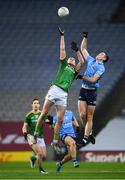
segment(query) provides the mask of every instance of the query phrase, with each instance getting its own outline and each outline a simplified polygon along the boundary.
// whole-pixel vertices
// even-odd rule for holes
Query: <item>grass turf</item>
[[[36,179],[76,179],[74,180],[81,179],[85,180],[92,179],[117,179],[125,179],[125,163],[85,163],[81,161],[80,163],[80,167],[78,168],[74,168],[72,164],[72,162],[65,164],[62,168],[61,172],[59,173],[56,172],[56,162],[44,162],[44,169],[49,172],[47,175],[39,174],[38,171],[37,167],[33,169],[31,169],[29,163],[21,162],[0,162],[0,179],[31,179],[29,180]]]

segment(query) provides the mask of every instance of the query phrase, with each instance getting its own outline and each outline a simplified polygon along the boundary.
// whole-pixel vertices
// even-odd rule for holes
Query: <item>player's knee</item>
[[[47,159],[46,158],[46,154],[44,152],[42,156],[43,160]]]
[[[77,143],[73,142],[73,147],[76,148],[76,144]]]
[[[43,155],[42,158],[43,162],[44,161],[46,160],[46,156]]]
[[[80,117],[82,120],[86,120],[86,113],[82,112],[80,113]]]
[[[87,122],[92,123],[93,121],[93,114],[92,113],[88,113],[87,118]]]
[[[71,141],[73,142],[70,142],[70,147],[76,148],[76,144],[75,141]]]
[[[62,124],[63,120],[63,118],[59,117],[58,119],[58,123],[61,124]]]
[[[69,153],[68,152],[67,159],[69,160],[73,159],[72,158],[71,154]]]
[[[93,114],[88,114],[87,117],[88,120],[91,121],[93,120]]]
[[[42,151],[38,151],[37,155],[38,155],[39,158],[43,158],[43,154]]]

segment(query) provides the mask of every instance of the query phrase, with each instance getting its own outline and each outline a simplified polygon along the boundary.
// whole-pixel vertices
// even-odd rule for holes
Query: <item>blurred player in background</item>
[[[72,111],[66,110],[64,116],[64,120],[63,120],[59,135],[60,138],[62,142],[66,145],[68,153],[67,151],[67,153],[61,161],[56,164],[57,168],[57,172],[61,172],[60,171],[63,165],[64,164],[71,160],[73,161],[73,166],[75,167],[79,167],[78,160],[77,162],[76,155],[76,133],[80,132],[79,131],[79,125]],[[55,126],[58,120],[57,114],[56,116],[54,116],[50,121],[50,117],[49,120],[47,119],[48,124],[50,124],[54,126]],[[58,154],[58,151],[57,152]]]
[[[58,28],[59,32],[61,36],[60,41],[60,63],[58,71],[56,77],[52,83],[50,88],[46,96],[42,111],[37,123],[35,132],[34,136],[37,136],[37,132],[39,129],[44,118],[52,106],[53,105],[55,105],[56,110],[58,119],[56,124],[54,128],[54,138],[52,144],[53,148],[56,149],[58,145],[58,138],[61,127],[63,120],[65,112],[65,110],[67,106],[67,98],[70,87],[76,77],[77,74],[83,66],[84,60],[80,51],[75,42],[72,42],[71,44],[71,48],[76,52],[79,63],[76,64],[76,61],[74,57],[70,57],[68,60],[66,56],[65,44],[64,35],[64,31],[61,30],[59,26]]]
[[[108,56],[106,52],[102,52],[98,54],[95,58],[91,57],[87,50],[87,38],[88,34],[87,32],[83,32],[84,36],[81,45],[81,51],[87,63],[87,68],[83,75],[78,75],[76,79],[81,79],[83,80],[82,85],[79,96],[78,105],[79,114],[85,128],[83,142],[83,144],[87,144],[89,141],[93,144],[95,144],[95,139],[92,133],[93,123],[93,117],[95,110],[96,106],[97,90],[99,87],[99,80],[102,76],[104,74],[105,70],[104,64],[108,61]]]
[[[32,149],[34,153],[33,154],[30,158],[31,167],[34,168],[36,162],[37,160],[38,164],[39,172],[42,174],[47,174],[47,172],[43,169],[42,165],[41,165],[43,161],[46,157],[47,152],[46,150],[46,146],[44,141],[43,132],[43,128],[41,125],[38,132],[37,140],[35,139],[34,138],[34,133],[36,124],[39,116],[40,116],[41,112],[39,109],[40,109],[40,103],[39,99],[36,98],[32,100],[32,110],[26,115],[24,124],[23,125],[22,131],[25,138],[28,142],[29,145]]]

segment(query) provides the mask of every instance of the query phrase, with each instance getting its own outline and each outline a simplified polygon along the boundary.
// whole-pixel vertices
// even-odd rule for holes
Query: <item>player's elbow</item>
[[[83,46],[82,42],[80,48],[82,53],[84,53],[84,48],[85,50],[84,44]]]
[[[84,48],[81,48],[82,55],[84,56],[85,54]]]
[[[80,63],[81,68],[82,67],[84,63],[84,60],[81,60]]]
[[[85,59],[86,53],[85,48],[81,48],[82,55],[84,56]]]

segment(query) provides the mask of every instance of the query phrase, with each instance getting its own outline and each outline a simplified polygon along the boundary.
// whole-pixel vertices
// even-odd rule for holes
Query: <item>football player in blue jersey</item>
[[[109,60],[108,55],[106,52],[102,52],[98,54],[95,58],[92,57],[87,50],[87,46],[88,32],[84,32],[83,35],[83,39],[81,43],[81,51],[83,55],[83,56],[87,63],[87,67],[84,73],[84,75],[81,75],[79,74],[76,79],[81,79],[82,81],[82,86],[80,90],[78,104],[78,108],[81,120],[82,120],[84,128],[84,137],[82,140],[82,141],[84,145],[90,142],[93,144],[95,144],[95,139],[92,133],[93,123],[93,117],[95,110],[96,106],[97,90],[99,87],[99,79],[101,78],[105,71],[105,63]]]
[[[68,152],[61,161],[56,164],[56,168],[57,172],[61,172],[60,171],[63,165],[64,164],[69,161],[72,160],[73,162],[73,166],[75,167],[79,167],[79,164],[76,158],[76,133],[78,133],[79,129],[79,125],[72,111],[66,110],[64,115],[64,119],[62,125],[59,135],[62,142],[67,146],[67,150]],[[53,124],[55,127],[55,125],[57,122],[57,115],[53,117],[52,118],[48,118],[46,122],[50,123],[48,124]],[[58,148],[57,151],[58,153]],[[51,119],[51,122],[50,120]]]

